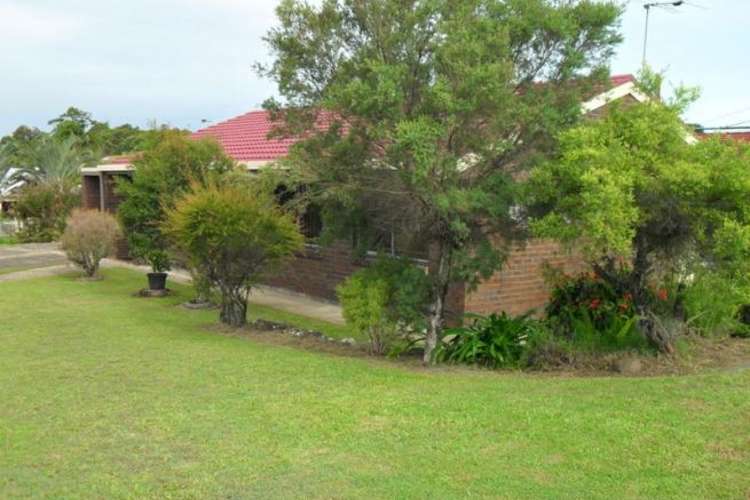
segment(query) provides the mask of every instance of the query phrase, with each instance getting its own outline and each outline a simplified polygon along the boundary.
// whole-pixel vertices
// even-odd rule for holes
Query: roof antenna
[[[668,8],[669,7],[678,7],[686,3],[682,0],[677,1],[665,2],[653,2],[645,3],[643,6],[646,11],[646,15],[644,37],[643,48],[642,63],[642,67],[645,68],[647,63],[646,55],[647,53],[647,47],[648,35],[649,21],[650,9],[654,7]]]

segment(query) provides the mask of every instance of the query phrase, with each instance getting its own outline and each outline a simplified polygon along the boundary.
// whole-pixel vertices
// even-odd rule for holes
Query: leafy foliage
[[[553,150],[555,134],[580,119],[580,95],[605,76],[597,69],[605,65],[620,37],[615,29],[621,8],[614,2],[560,2],[549,0],[435,0],[427,1],[377,0],[364,3],[341,0],[324,0],[318,7],[303,1],[284,0],[277,9],[279,25],[266,36],[274,57],[273,64],[259,70],[276,82],[283,101],[266,103],[280,123],[276,134],[306,138],[296,144],[288,165],[293,175],[310,187],[307,195],[321,205],[339,207],[340,220],[353,222],[342,226],[342,236],[357,235],[360,241],[373,241],[361,233],[391,231],[433,252],[436,264],[431,275],[431,316],[424,358],[429,361],[444,321],[446,297],[451,280],[461,279],[471,284],[499,268],[506,254],[493,235],[502,234],[504,243],[523,236],[512,208],[518,204],[517,173],[528,168],[534,158]],[[341,210],[357,214],[347,218]]]
[[[370,339],[371,352],[382,355],[400,334],[421,330],[425,328],[426,305],[429,298],[429,283],[425,272],[405,259],[390,258],[381,256],[370,266],[358,271],[337,287],[337,294],[342,306],[345,319],[356,331]]]
[[[70,261],[82,268],[87,277],[93,277],[97,274],[101,260],[114,252],[116,241],[120,234],[119,227],[116,219],[111,214],[95,210],[86,210],[76,209],[68,220],[65,230],[60,240],[61,246]]]
[[[282,211],[276,204],[272,195],[262,190],[253,191],[232,185],[211,182],[206,185],[194,184],[192,190],[176,201],[173,208],[168,209],[163,227],[179,249],[190,257],[191,261],[206,279],[221,292],[222,300],[221,321],[232,326],[240,326],[246,323],[247,301],[249,292],[263,273],[268,271],[302,247],[303,239],[293,218]]]
[[[155,272],[161,272],[169,269],[171,264],[167,239],[163,235],[161,223],[165,220],[165,210],[172,206],[175,200],[187,191],[193,182],[203,183],[213,175],[219,175],[229,171],[234,167],[233,161],[225,155],[218,144],[210,140],[193,141],[180,132],[168,131],[162,133],[160,139],[138,159],[134,162],[135,170],[132,180],[121,180],[117,186],[117,191],[124,199],[118,208],[118,215],[122,224],[132,255],[149,263]]]
[[[638,331],[636,327],[637,316],[633,302],[633,297],[627,286],[623,285],[628,280],[606,280],[593,273],[584,273],[573,277],[563,275],[553,276],[554,284],[545,312],[553,333],[570,341],[576,348],[591,352],[603,352],[627,349],[641,349],[646,347],[647,341]],[[651,293],[649,301],[653,302],[667,300],[666,292],[661,288],[655,293]],[[628,270],[620,270],[623,275],[627,275]]]
[[[474,315],[466,315],[472,320],[469,326],[445,329],[445,335],[435,351],[435,355],[438,361],[478,365],[491,368],[510,367],[517,367],[524,357],[531,338],[544,333],[546,329],[542,323],[527,316],[512,317],[503,312],[499,314],[492,314],[488,316]]]
[[[73,209],[80,204],[80,195],[77,188],[68,184],[61,185],[42,183],[25,185],[21,190],[19,197],[14,206],[15,216],[21,221],[22,226],[15,236],[22,242],[48,242],[56,239],[64,232],[66,219]]]
[[[741,266],[750,244],[746,229],[750,223],[750,147],[718,140],[708,140],[692,145],[680,116],[683,105],[652,102],[619,108],[614,105],[605,118],[580,125],[560,135],[561,151],[559,157],[534,170],[528,186],[532,210],[539,214],[532,224],[535,235],[552,237],[577,247],[587,255],[599,276],[615,288],[628,290],[639,318],[639,327],[646,337],[662,350],[672,352],[671,340],[662,336],[655,326],[649,287],[672,276],[678,282],[706,268],[738,278],[741,274],[731,269]]]

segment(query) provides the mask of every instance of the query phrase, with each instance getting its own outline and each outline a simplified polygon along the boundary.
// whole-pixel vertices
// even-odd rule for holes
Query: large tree
[[[275,60],[261,71],[277,82],[281,101],[266,104],[283,122],[277,133],[305,137],[293,150],[289,165],[309,187],[306,192],[325,206],[336,205],[339,220],[366,221],[366,227],[409,235],[429,247],[432,258],[432,306],[424,358],[429,363],[446,315],[446,296],[452,279],[472,283],[500,267],[509,242],[521,232],[516,215],[517,181],[537,157],[553,150],[556,133],[579,120],[581,95],[604,76],[603,68],[620,38],[616,28],[622,8],[614,2],[534,0],[324,0],[318,7],[298,0],[284,0],[277,10],[279,25],[266,36]]]
[[[562,134],[560,154],[532,172],[529,192],[532,205],[540,214],[532,224],[535,234],[574,244],[590,261],[600,277],[617,288],[628,290],[633,299],[642,333],[664,351],[672,351],[671,332],[660,328],[655,320],[652,287],[670,274],[678,280],[686,280],[706,271],[716,272],[725,276],[747,274],[746,256],[750,254],[750,150],[746,145],[714,139],[696,143],[679,117],[685,101],[665,102],[655,99],[648,103],[611,108],[605,118],[583,124]]]

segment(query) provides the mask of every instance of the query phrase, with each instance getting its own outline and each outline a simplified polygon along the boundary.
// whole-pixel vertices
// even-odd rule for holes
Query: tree
[[[135,168],[132,180],[121,180],[117,186],[117,193],[125,198],[118,208],[118,214],[132,254],[150,264],[154,272],[162,272],[170,269],[169,245],[163,233],[161,224],[165,219],[165,210],[172,206],[175,200],[188,190],[192,182],[204,183],[211,175],[218,175],[234,169],[234,162],[224,154],[220,146],[214,141],[208,140],[194,141],[181,132],[165,130],[158,141],[139,158],[133,162]]]
[[[60,141],[46,134],[37,134],[31,131],[24,140],[5,143],[10,147],[2,153],[7,153],[8,171],[2,182],[7,186],[19,185],[19,197],[13,211],[23,223],[19,236],[23,241],[49,241],[58,237],[64,229],[66,220],[71,211],[80,201],[79,189],[80,177],[80,169],[89,160],[77,147],[77,141],[74,137]]]
[[[750,147],[712,139],[693,146],[680,116],[683,105],[653,102],[609,109],[607,116],[562,133],[560,153],[557,157],[534,170],[529,183],[530,200],[538,214],[531,227],[538,236],[555,238],[577,246],[588,258],[599,276],[631,293],[643,335],[664,351],[672,352],[671,337],[654,322],[653,299],[649,287],[669,273],[683,279],[707,267],[729,273],[741,266],[750,246]]]
[[[31,163],[28,153],[34,149],[33,145],[37,140],[45,134],[38,129],[21,125],[11,134],[3,137],[0,141],[0,181],[4,177],[9,170],[30,165]]]
[[[49,120],[48,124],[53,126],[52,135],[59,140],[65,140],[73,138],[77,139],[79,142],[84,143],[88,132],[97,123],[92,117],[91,113],[86,112],[74,107],[69,107],[67,110],[56,118]]]
[[[62,233],[65,228],[66,220],[74,208],[80,205],[80,193],[77,186],[69,183],[58,184],[36,183],[29,183],[20,188],[19,196],[14,205],[14,214],[23,223],[17,235],[21,242],[48,242],[57,239]]]
[[[77,138],[71,137],[60,141],[48,135],[41,135],[32,140],[23,144],[19,149],[17,153],[24,161],[14,166],[14,172],[9,178],[9,182],[17,182],[21,181],[31,184],[44,184],[61,188],[79,185],[80,179],[80,168],[91,161],[91,157],[79,149]]]
[[[176,202],[173,208],[168,211],[165,228],[178,248],[188,254],[210,283],[220,291],[222,299],[220,319],[224,323],[234,327],[246,324],[247,303],[249,292],[262,274],[302,247],[303,239],[293,218],[278,207],[273,196],[261,190],[250,191],[230,184],[213,184],[205,186],[195,185],[194,189]]]
[[[96,277],[101,260],[114,252],[117,239],[119,235],[119,229],[116,219],[111,214],[95,210],[87,210],[77,209],[72,212],[60,241],[61,247],[66,254],[69,260],[81,268],[87,277],[91,278]]]
[[[581,95],[606,76],[602,70],[620,37],[616,30],[621,8],[613,2],[534,0],[372,0],[325,0],[318,8],[301,1],[284,0],[276,11],[280,22],[266,37],[275,59],[272,65],[258,69],[277,83],[282,102],[268,101],[267,106],[281,122],[277,134],[305,138],[296,145],[287,164],[309,188],[307,195],[326,207],[334,206],[340,220],[349,220],[379,232],[385,230],[412,237],[430,248],[434,263],[431,270],[431,310],[424,360],[429,363],[444,323],[447,291],[452,280],[463,280],[470,285],[501,267],[508,245],[523,232],[513,209],[518,203],[518,180],[536,157],[554,149],[557,132],[579,120]]]

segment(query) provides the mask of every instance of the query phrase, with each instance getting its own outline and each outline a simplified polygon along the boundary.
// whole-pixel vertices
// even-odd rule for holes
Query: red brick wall
[[[285,264],[282,269],[271,273],[263,280],[266,284],[285,288],[312,296],[332,300],[336,300],[335,287],[351,274],[366,265],[366,261],[357,261],[353,256],[350,245],[342,241],[328,247],[307,246],[304,250]]]
[[[87,209],[100,209],[100,180],[99,176],[86,175],[83,176],[82,189],[82,206]]]
[[[544,278],[543,272],[546,264],[573,273],[583,270],[585,265],[579,255],[568,253],[552,240],[530,240],[524,248],[517,248],[512,251],[503,268],[488,280],[480,284],[474,292],[467,292],[465,304],[466,311],[483,314],[505,311],[511,314],[521,314],[533,309],[541,310],[546,303],[549,295],[549,288]]]

